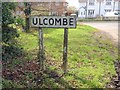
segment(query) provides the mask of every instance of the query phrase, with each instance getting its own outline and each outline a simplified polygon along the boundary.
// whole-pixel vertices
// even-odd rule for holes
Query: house
[[[107,12],[118,11],[119,13],[120,9],[120,8],[117,7],[120,6],[120,0],[79,0],[79,4],[78,17],[83,18],[94,18],[104,16]]]

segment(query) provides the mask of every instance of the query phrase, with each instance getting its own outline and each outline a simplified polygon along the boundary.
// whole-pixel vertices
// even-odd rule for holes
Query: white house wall
[[[91,17],[96,17],[96,16],[99,12],[99,10],[98,5],[99,5],[97,1],[95,0],[95,4],[92,6],[89,5],[89,0],[88,3],[87,7],[88,5],[87,10],[87,15],[89,18],[88,11],[89,10],[94,10],[95,11],[93,16]]]
[[[103,0],[105,1],[101,2],[100,15],[99,14],[99,5],[100,3],[96,0],[95,1],[94,5],[89,5],[89,0],[87,1],[87,5],[86,4],[86,2],[82,3],[79,3],[79,8],[78,13],[79,11],[78,15],[79,13],[78,17],[83,18],[87,17],[92,17],[93,18],[99,16],[104,16],[107,11],[109,12],[109,10],[114,11],[119,9],[118,6],[118,1],[116,1],[116,2],[113,0],[111,1],[111,5],[106,5],[106,0]],[[87,15],[86,15],[83,17],[83,15],[81,15],[81,12],[84,12],[83,6],[84,7],[86,7],[87,6],[87,11]],[[89,16],[88,14],[89,10],[94,10],[94,15]],[[85,10],[85,14],[86,14],[86,12]],[[113,3],[115,2],[115,4]],[[106,10],[106,11],[105,12],[105,10]]]
[[[78,12],[78,17],[85,18],[86,15],[85,14],[87,13],[84,14],[85,11],[86,13],[85,8],[84,8],[86,5],[86,3],[79,3],[79,6],[83,6],[81,7],[80,8]],[[81,14],[82,12],[82,16]]]
[[[109,10],[113,11],[113,7],[114,1],[112,0],[112,1],[111,5],[106,5],[106,2],[104,0],[104,9],[111,9]]]
[[[119,2],[115,2],[115,8],[114,8],[117,12],[118,10],[119,8],[120,10],[120,2],[118,3]],[[119,4],[119,5],[118,6],[118,4]]]

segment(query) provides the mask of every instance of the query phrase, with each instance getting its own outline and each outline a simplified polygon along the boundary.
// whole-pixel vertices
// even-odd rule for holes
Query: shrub
[[[11,12],[13,12],[16,6],[15,3],[7,2],[3,2],[2,5],[2,60],[7,60],[12,59],[12,58],[17,56],[20,55],[21,51],[21,50],[16,40],[17,37],[19,37],[19,33],[18,35],[17,30],[11,27],[9,27],[9,24],[14,24],[16,20],[15,19]],[[21,23],[22,20],[20,19],[18,20],[16,21],[19,21]]]

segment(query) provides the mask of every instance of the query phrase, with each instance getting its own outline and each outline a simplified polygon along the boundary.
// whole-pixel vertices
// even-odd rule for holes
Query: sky
[[[78,0],[65,0],[67,1],[69,6],[74,6],[78,9],[79,8],[79,4]]]

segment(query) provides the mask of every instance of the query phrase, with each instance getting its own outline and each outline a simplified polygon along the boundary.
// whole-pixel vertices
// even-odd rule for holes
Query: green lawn
[[[65,75],[61,78],[57,80],[55,78],[45,78],[42,87],[53,87],[51,88],[63,87],[74,88],[72,87],[81,88],[94,88],[99,87],[97,88],[104,87],[105,87],[106,82],[108,82],[110,81],[110,77],[115,74],[114,65],[113,66],[113,61],[117,59],[117,47],[113,45],[112,41],[109,40],[109,38],[103,38],[102,34],[101,34],[94,28],[88,26],[82,25],[78,25],[76,29],[69,29],[68,40],[68,61],[67,74]],[[44,35],[44,43],[46,60],[45,63],[47,68],[49,68],[49,70],[53,71],[59,74],[62,74],[63,72],[61,68],[63,51],[63,41],[64,29],[46,28],[43,29]],[[38,51],[38,31],[33,29],[32,28],[32,33],[29,33],[27,34],[19,30],[20,36],[18,40],[21,44],[25,51],[28,53],[26,57],[25,56],[25,60],[36,60]],[[45,75],[45,77],[49,76],[47,75]]]

